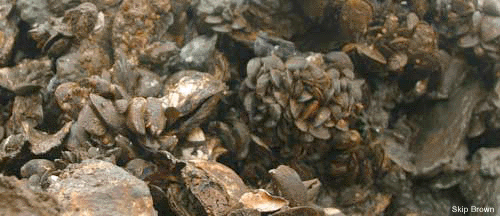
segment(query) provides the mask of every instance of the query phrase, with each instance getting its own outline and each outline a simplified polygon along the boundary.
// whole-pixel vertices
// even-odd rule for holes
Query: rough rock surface
[[[48,189],[49,193],[55,196],[57,200],[61,203],[64,214],[69,215],[139,215],[143,216],[156,215],[153,205],[153,201],[148,186],[142,181],[138,179],[121,168],[108,162],[97,160],[86,160],[79,164],[73,164],[67,167],[59,177],[51,176],[52,182]]]
[[[26,216],[30,215],[47,216],[52,216],[59,215],[60,211],[57,200],[45,192],[35,192],[29,189],[25,181],[18,180],[14,177],[0,175],[0,215],[13,215]]]

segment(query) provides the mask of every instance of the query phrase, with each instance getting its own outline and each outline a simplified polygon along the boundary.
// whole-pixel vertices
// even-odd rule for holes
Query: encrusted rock
[[[0,199],[2,200],[0,203],[0,214],[7,215],[30,215],[49,216],[60,215],[62,212],[58,201],[52,196],[45,192],[36,192],[29,189],[26,181],[17,180],[14,176],[6,176],[0,175]]]
[[[70,165],[58,176],[51,176],[51,183],[47,191],[57,199],[61,205],[62,212],[69,215],[78,214],[105,215],[145,215],[152,216],[157,214],[153,208],[153,201],[149,189],[146,184],[123,169],[108,162],[97,160],[86,160],[79,164]],[[106,197],[101,195],[106,193]]]
[[[155,41],[168,40],[166,32],[170,26],[171,22],[168,21],[172,18],[170,1],[163,2],[159,1],[135,0],[124,0],[120,5],[120,9],[117,13],[114,19],[112,33],[113,48],[114,47],[123,51],[127,59],[132,65],[137,65],[139,62],[140,53],[145,49],[147,45]]]

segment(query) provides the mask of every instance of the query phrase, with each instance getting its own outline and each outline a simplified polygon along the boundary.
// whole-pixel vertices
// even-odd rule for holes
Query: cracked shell
[[[44,154],[48,152],[52,149],[62,144],[62,141],[69,132],[73,122],[67,122],[59,131],[54,134],[47,134],[47,133],[30,127],[28,123],[24,122],[22,123],[24,135],[27,139],[31,145],[31,152],[36,155]]]
[[[168,200],[174,211],[179,214],[184,213],[190,213],[196,215],[202,214],[211,216],[222,215],[226,215],[239,205],[240,198],[248,189],[239,176],[234,171],[220,163],[202,160],[190,160],[185,162],[186,166],[180,172],[181,182],[185,185],[171,184],[167,190],[167,194]],[[187,203],[187,199],[192,200]]]

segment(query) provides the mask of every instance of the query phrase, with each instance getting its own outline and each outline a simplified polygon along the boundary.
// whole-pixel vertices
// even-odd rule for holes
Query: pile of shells
[[[177,73],[166,82],[163,97],[130,97],[121,87],[95,76],[81,80],[79,83],[69,82],[59,85],[55,92],[56,100],[63,113],[68,114],[68,119],[76,121],[72,127],[66,147],[71,151],[82,149],[88,151],[91,146],[104,150],[108,149],[112,152],[124,153],[126,155],[117,155],[116,159],[125,157],[125,162],[134,158],[126,157],[135,154],[128,137],[149,151],[168,150],[172,151],[176,145],[178,140],[177,136],[182,136],[189,132],[192,128],[196,128],[214,109],[226,86],[208,74],[195,71],[182,71]],[[174,129],[170,126],[177,123],[179,127]],[[180,124],[176,122],[179,118],[184,118]]]
[[[277,143],[289,144],[293,142],[310,143],[319,140],[329,140],[334,137],[336,133],[347,132],[354,116],[363,107],[360,102],[362,98],[362,87],[364,80],[355,78],[353,67],[349,57],[343,52],[334,52],[327,55],[315,54],[305,57],[300,56],[289,58],[285,63],[276,56],[251,59],[247,66],[247,77],[244,82],[245,89],[243,89],[241,97],[250,126],[256,133],[265,135],[261,139],[277,139],[269,141],[274,145],[280,145]],[[339,149],[343,145],[339,143]]]
[[[294,35],[305,30],[303,19],[298,15],[297,11],[294,11],[293,2],[289,1],[254,1],[228,0],[224,1],[202,0],[195,4],[199,33],[207,32],[207,30],[224,34],[228,34],[235,40],[239,42],[252,43],[256,38],[258,31],[264,31],[277,36],[289,39]]]
[[[0,0],[0,160],[0,188],[3,199],[19,203],[32,203],[47,196],[58,205],[46,212],[56,211],[62,214],[75,214],[82,209],[93,215],[122,215],[123,210],[163,215],[343,215],[443,215],[449,213],[449,207],[488,203],[498,208],[497,190],[476,190],[475,185],[494,187],[500,178],[496,170],[500,121],[499,43],[500,5],[498,0],[385,1],[367,0],[99,0]],[[102,197],[101,190],[110,193],[108,205],[100,205]],[[33,190],[17,198],[8,194]],[[9,208],[4,212],[0,207],[0,216],[16,210]],[[25,206],[26,211],[38,211]],[[20,181],[5,176],[16,176]]]
[[[242,16],[242,12],[245,8],[244,1],[199,1],[198,5],[194,6],[197,8],[197,16],[199,16],[198,20],[204,22],[198,25],[207,27],[213,31],[223,33],[229,33],[233,31],[244,30],[249,31],[245,29],[247,26],[246,20]]]
[[[414,64],[414,67],[422,68],[423,70],[439,66],[439,62],[434,62],[435,57],[432,55],[437,55],[438,48],[437,39],[437,34],[428,23],[419,20],[418,16],[414,13],[410,13],[403,17],[399,17],[393,14],[390,14],[380,21],[383,25],[370,27],[364,39],[360,42],[344,46],[343,50],[347,52],[351,52],[355,51],[358,55],[377,63],[385,66],[384,70],[396,73],[404,73],[406,64]]]
[[[278,157],[293,163],[300,161],[318,161],[320,165],[300,165],[304,170],[299,171],[303,177],[318,175],[305,170],[317,170],[327,176],[332,175],[338,177],[339,181],[349,185],[370,177],[373,173],[361,173],[359,166],[370,166],[367,170],[373,171],[369,161],[364,161],[371,152],[365,144],[363,138],[356,125],[364,108],[362,101],[365,81],[356,77],[353,65],[348,55],[343,52],[332,52],[325,55],[316,53],[308,55],[291,57],[284,62],[278,57],[273,55],[265,57],[251,59],[247,66],[247,75],[240,92],[240,97],[245,113],[243,117],[251,129],[253,142],[268,149]],[[324,167],[332,167],[326,172]]]
[[[436,7],[436,9],[441,16],[439,20],[441,22],[446,23],[446,28],[442,29],[441,30],[446,37],[459,39],[457,43],[460,48],[470,49],[478,59],[482,59],[484,61],[493,61],[498,60],[498,36],[500,34],[497,27],[500,19],[499,1],[481,0],[479,1],[461,1],[446,8],[442,7]]]

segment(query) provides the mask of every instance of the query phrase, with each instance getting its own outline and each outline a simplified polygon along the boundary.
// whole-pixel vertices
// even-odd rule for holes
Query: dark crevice
[[[14,66],[18,62],[23,59],[28,58],[33,59],[39,57],[41,54],[41,49],[37,48],[37,43],[31,37],[28,31],[32,28],[28,23],[24,21],[20,21],[18,25],[20,32],[16,38],[12,56],[9,62],[9,66]]]

